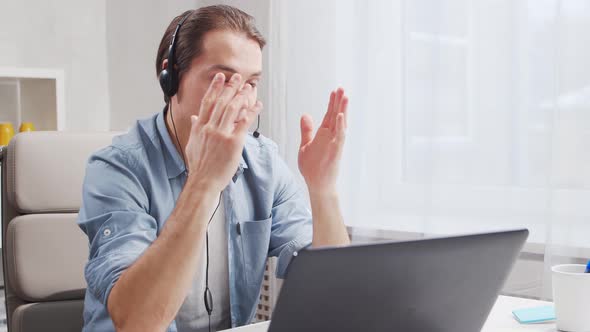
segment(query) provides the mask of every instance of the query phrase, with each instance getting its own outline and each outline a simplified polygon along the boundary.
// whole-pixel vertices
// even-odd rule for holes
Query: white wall
[[[71,130],[109,130],[109,96],[107,86],[106,37],[105,16],[105,1],[97,0],[80,1],[72,0],[49,1],[37,0],[22,0],[18,1],[1,1],[0,6],[0,67],[57,68],[65,71],[66,115],[66,129]]]
[[[51,79],[20,79],[21,107],[21,123],[26,122],[33,122],[36,130],[55,130],[57,121],[56,81]]]
[[[112,130],[124,130],[131,126],[138,119],[143,118],[160,111],[164,104],[162,95],[156,75],[155,68],[155,62],[158,45],[167,26],[174,17],[186,10],[196,8],[196,0],[155,1],[131,0],[129,1],[106,1],[106,32],[108,59],[110,106],[111,113],[110,126]]]

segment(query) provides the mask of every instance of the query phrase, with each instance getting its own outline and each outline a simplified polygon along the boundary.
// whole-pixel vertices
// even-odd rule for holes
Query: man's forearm
[[[173,211],[169,217],[160,235],[145,251],[121,276],[113,288],[108,299],[108,311],[118,331],[163,331],[173,320],[184,300],[193,280],[203,248],[207,222],[213,212],[220,194],[209,192],[194,182],[189,177]]]
[[[341,212],[337,193],[333,192],[315,192],[310,190],[310,197],[312,210],[313,226],[313,236],[312,247],[349,245],[350,242],[346,228],[344,224]]]

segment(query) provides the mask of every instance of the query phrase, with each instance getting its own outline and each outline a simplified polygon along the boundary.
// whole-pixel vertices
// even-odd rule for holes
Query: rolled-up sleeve
[[[88,289],[102,304],[106,306],[108,297],[112,288],[122,274],[145,250],[157,237],[157,223],[153,217],[148,214],[149,208],[149,201],[144,187],[137,176],[137,170],[134,165],[123,152],[113,147],[109,147],[98,152],[90,158],[86,170],[83,188],[82,205],[79,213],[78,222],[81,229],[87,234],[89,241],[89,259],[85,269],[85,273]]]
[[[282,158],[275,151],[273,154],[273,173],[275,180],[275,190],[274,201],[272,211],[272,223],[269,256],[276,256],[278,259],[276,271],[276,276],[280,278],[284,278],[286,274],[288,266],[294,254],[300,250],[312,244],[312,217],[306,193],[303,186],[299,183]]]

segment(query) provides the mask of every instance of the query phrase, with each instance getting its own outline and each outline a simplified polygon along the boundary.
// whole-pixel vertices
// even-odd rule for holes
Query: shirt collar
[[[156,126],[162,143],[162,147],[165,155],[165,164],[168,177],[170,179],[174,178],[185,172],[186,168],[183,160],[172,140],[167,128],[165,121],[166,108],[156,116]],[[238,175],[242,173],[244,169],[249,168],[242,154],[239,166],[237,171],[233,178],[234,183],[236,180]]]

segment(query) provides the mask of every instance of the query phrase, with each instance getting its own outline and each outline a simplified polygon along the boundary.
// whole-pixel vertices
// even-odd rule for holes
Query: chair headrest
[[[119,133],[111,132],[89,133],[63,132],[51,132],[33,132],[21,133],[13,137],[6,152],[5,163],[7,169],[6,194],[9,202],[19,213],[63,212],[77,212],[80,206],[83,180],[87,161],[92,153],[111,144],[113,137]]]

